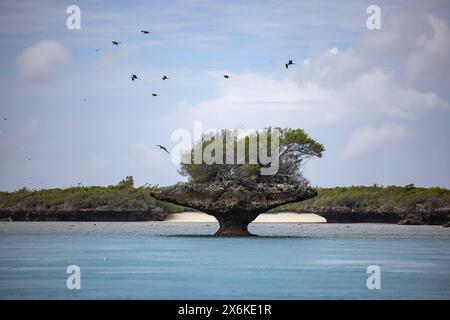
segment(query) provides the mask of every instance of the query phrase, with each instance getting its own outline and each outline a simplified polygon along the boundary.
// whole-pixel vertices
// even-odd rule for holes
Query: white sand
[[[315,214],[300,214],[288,212],[282,212],[284,213],[268,214],[260,214],[252,223],[325,223],[326,219]],[[218,221],[213,217],[204,213],[198,212],[184,212],[182,213],[177,213],[169,215],[164,222],[191,222],[210,223],[214,223]]]

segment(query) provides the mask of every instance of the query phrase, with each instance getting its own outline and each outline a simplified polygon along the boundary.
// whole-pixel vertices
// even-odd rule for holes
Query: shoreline
[[[74,211],[67,210],[61,211],[46,210],[16,211],[0,211],[0,222],[5,223],[14,221],[21,222],[84,222],[130,222],[157,221],[171,223],[189,223],[193,222],[206,223],[216,223],[217,221],[214,217],[202,212],[187,211],[183,212],[168,213],[157,208],[152,210],[99,210],[85,209]],[[403,215],[395,214],[356,212],[347,212],[327,211],[300,213],[293,211],[285,210],[287,211],[271,211],[259,215],[252,223],[296,223],[300,224],[315,223],[374,223],[389,224],[412,225],[438,225],[446,227],[450,227],[447,217],[442,213],[434,214],[418,213],[416,212]]]
[[[281,212],[279,213],[267,213],[261,214],[251,223],[327,223],[326,219],[322,217],[315,214],[307,213]],[[199,212],[183,212],[179,213],[169,214],[163,222],[174,223],[216,223],[217,221],[214,217],[205,213]]]
[[[148,221],[104,222],[92,222],[32,221],[16,221],[12,222],[0,222],[0,232],[3,240],[11,235],[14,239],[27,241],[36,236],[47,236],[53,239],[72,235],[83,236],[118,239],[125,236],[137,239],[147,239],[151,237],[201,237],[208,237],[217,241],[231,237],[213,237],[214,233],[218,230],[219,224],[215,222],[181,222]],[[389,239],[406,238],[410,239],[428,237],[450,239],[450,230],[441,226],[419,225],[412,226],[389,224],[369,223],[347,224],[325,223],[249,223],[249,231],[258,237],[237,237],[249,241],[253,239],[276,238],[287,238],[304,239],[321,238],[325,239],[350,238],[378,239],[382,237]]]

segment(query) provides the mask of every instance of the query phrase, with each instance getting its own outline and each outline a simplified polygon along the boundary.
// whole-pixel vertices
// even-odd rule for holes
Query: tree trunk
[[[243,213],[239,214],[235,214],[233,215],[229,214],[219,215],[215,215],[215,217],[219,223],[219,230],[213,236],[231,236],[235,237],[248,236],[254,236],[248,230],[248,225],[258,216],[252,215],[246,215]]]

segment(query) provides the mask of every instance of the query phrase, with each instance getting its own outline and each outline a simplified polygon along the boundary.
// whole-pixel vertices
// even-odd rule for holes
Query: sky
[[[178,165],[154,144],[164,144],[170,151],[178,142],[171,139],[173,131],[181,128],[193,132],[195,121],[201,121],[204,129],[213,128],[259,129],[269,126],[301,128],[326,147],[323,157],[309,160],[305,167],[305,175],[314,186],[387,185],[450,186],[450,1],[217,1],[195,0],[161,1],[25,1],[2,0],[0,8],[0,190],[11,191],[25,186],[34,189],[89,185],[114,185],[126,176],[133,175],[137,185],[151,184],[168,185],[186,179],[177,173]],[[372,4],[380,7],[381,29],[369,30],[366,25],[367,7]],[[74,4],[80,7],[81,29],[67,29],[67,7]],[[290,58],[296,63],[287,70],[284,65]],[[130,74],[136,74],[141,79],[131,82]],[[112,46],[112,40],[122,42],[119,46]],[[141,34],[142,29],[149,30],[151,34]],[[161,81],[162,74],[171,79]]]

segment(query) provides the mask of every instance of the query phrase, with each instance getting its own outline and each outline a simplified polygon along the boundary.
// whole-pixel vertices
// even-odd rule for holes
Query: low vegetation
[[[315,212],[317,208],[324,207],[347,207],[357,211],[386,212],[411,212],[423,210],[432,210],[440,208],[450,208],[450,190],[438,187],[428,188],[416,187],[412,184],[403,187],[399,186],[389,186],[385,187],[376,185],[372,186],[360,186],[325,188],[319,188],[318,195],[314,198],[298,203],[287,204],[276,209],[276,211],[311,212]]]
[[[183,211],[182,207],[154,199],[148,193],[158,186],[142,187],[134,187],[134,182],[132,177],[128,177],[116,185],[104,187],[98,186],[80,186],[63,189],[58,188],[54,189],[30,190],[23,188],[13,192],[0,192],[0,211],[4,210],[25,211],[29,210],[40,211],[73,211],[85,209],[100,210],[128,211],[137,210],[148,210],[154,208],[159,208],[169,213]]]

